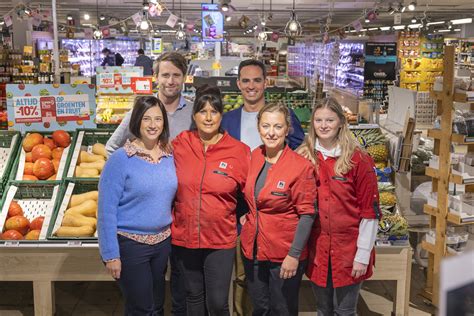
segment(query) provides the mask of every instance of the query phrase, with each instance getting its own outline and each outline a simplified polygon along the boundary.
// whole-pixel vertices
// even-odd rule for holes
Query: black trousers
[[[306,261],[300,261],[298,267],[296,275],[289,279],[280,279],[280,272],[281,264],[268,261],[249,260],[243,256],[244,266],[246,277],[247,287],[253,306],[253,316],[298,316],[299,292],[302,277],[306,267]]]
[[[183,275],[186,292],[186,307],[188,316],[224,316],[229,315],[228,297],[232,274],[233,264],[235,253],[235,248],[227,249],[190,249],[182,247],[174,247],[178,260],[179,266]]]
[[[150,245],[139,243],[131,239],[118,235],[120,251],[120,257],[122,265],[120,278],[118,283],[125,300],[125,315],[142,316],[147,316],[164,315],[163,304],[164,297],[160,291],[165,281],[165,276],[168,259],[171,248],[171,239],[169,238],[158,244],[154,245]]]
[[[170,255],[170,266],[171,270],[170,279],[170,285],[172,306],[171,315],[176,316],[186,316],[186,294],[185,290],[184,279],[181,271],[180,271],[176,254],[176,251],[172,250],[176,247],[172,245]],[[164,279],[163,282],[159,287],[160,295],[159,294],[160,301],[157,302],[160,310],[164,310],[165,299],[166,291],[166,282]]]

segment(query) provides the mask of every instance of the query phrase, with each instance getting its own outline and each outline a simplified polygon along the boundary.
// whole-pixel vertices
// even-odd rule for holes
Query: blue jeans
[[[120,247],[121,273],[118,283],[125,300],[125,315],[142,316],[151,316],[164,315],[163,306],[164,297],[162,293],[168,259],[171,248],[171,239],[169,238],[156,245],[150,245],[139,243],[131,239],[118,235],[119,247]]]
[[[298,316],[299,292],[302,277],[306,267],[306,261],[300,261],[298,267],[297,271],[295,276],[289,279],[284,279],[280,278],[280,272],[281,264],[268,261],[249,260],[243,256],[244,267],[246,276],[247,287],[253,306],[253,316]]]
[[[327,287],[320,287],[313,283],[311,283],[316,300],[317,312],[317,316],[331,316],[335,315],[342,316],[353,316],[357,315],[357,306],[359,294],[362,282],[347,286],[335,288],[333,287],[331,262],[329,262],[327,281]]]

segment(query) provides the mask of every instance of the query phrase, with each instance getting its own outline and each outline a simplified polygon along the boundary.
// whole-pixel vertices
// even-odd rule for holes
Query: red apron
[[[362,218],[375,219],[381,216],[376,175],[374,171],[374,164],[370,156],[357,150],[352,157],[353,168],[346,174],[337,177],[334,172],[334,166],[337,158],[328,157],[326,161],[318,151],[319,163],[317,173],[318,201],[319,215],[315,222],[308,244],[309,252],[307,275],[310,280],[320,287],[327,287],[328,265],[330,259],[332,267],[332,279],[334,288],[355,284],[369,278],[373,273],[372,268],[375,261],[375,253],[373,249],[366,275],[356,279],[351,276],[353,264],[357,249],[357,241],[359,233],[359,226]]]

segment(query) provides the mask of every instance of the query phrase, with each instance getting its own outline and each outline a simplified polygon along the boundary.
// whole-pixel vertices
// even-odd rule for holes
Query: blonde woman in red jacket
[[[244,188],[250,160],[250,148],[220,129],[223,111],[223,106],[218,88],[204,86],[197,90],[193,111],[193,119],[197,129],[183,132],[172,141],[178,181],[178,186],[173,214],[172,233],[172,244],[177,254],[180,269],[184,276],[186,292],[187,314],[195,316],[214,315],[224,316],[229,315],[228,292],[231,280],[237,236],[237,223],[236,212],[237,196]]]
[[[368,279],[372,274],[372,269],[375,259],[374,244],[378,227],[378,219],[380,215],[377,180],[374,170],[374,164],[370,156],[361,149],[349,130],[342,108],[334,99],[328,98],[315,105],[312,116],[312,122],[305,146],[315,164],[317,173],[318,199],[319,215],[315,223],[308,243],[309,257],[307,274],[312,283],[317,302],[317,315],[355,315],[359,292],[363,280]]]
[[[242,219],[241,242],[248,290],[253,304],[253,315],[298,315],[298,296],[300,283],[305,270],[307,253],[306,244],[316,213],[316,186],[314,168],[310,162],[292,151],[284,141],[290,130],[290,113],[288,108],[280,103],[268,103],[258,113],[258,130],[264,144],[253,151],[251,157],[251,164],[244,193],[250,210]]]

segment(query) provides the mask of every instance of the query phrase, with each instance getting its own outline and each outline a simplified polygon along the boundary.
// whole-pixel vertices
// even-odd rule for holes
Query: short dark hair
[[[196,90],[196,95],[193,108],[193,115],[197,113],[203,109],[207,102],[217,111],[221,114],[223,113],[224,107],[222,100],[221,95],[219,88],[210,86],[205,84],[201,86]]]
[[[241,62],[240,63],[238,69],[238,79],[240,79],[241,70],[245,67],[250,66],[255,66],[259,67],[262,71],[263,77],[266,78],[266,70],[265,66],[261,61],[254,59],[248,59]]]
[[[155,106],[159,107],[163,115],[163,129],[161,134],[159,137],[160,144],[163,146],[167,144],[170,136],[168,119],[166,110],[162,102],[157,98],[153,96],[142,96],[136,98],[133,108],[130,120],[129,127],[130,132],[136,137],[139,138],[141,137],[140,130],[141,123],[144,115],[149,109]]]
[[[153,71],[157,76],[159,73],[159,67],[160,63],[164,61],[168,61],[170,62],[183,73],[183,76],[185,76],[187,72],[187,62],[183,55],[179,53],[175,52],[168,52],[163,54],[156,60]]]
[[[101,52],[104,54],[107,53],[111,53],[110,49],[106,48],[104,48],[104,50],[103,48]]]
[[[140,48],[141,49],[138,49],[137,53],[140,54],[144,54],[144,50]]]

